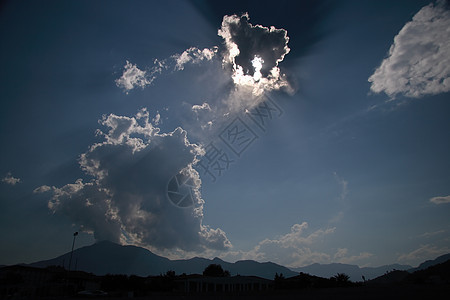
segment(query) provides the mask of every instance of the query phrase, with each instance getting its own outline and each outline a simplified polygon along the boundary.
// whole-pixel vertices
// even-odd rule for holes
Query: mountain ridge
[[[344,273],[350,276],[350,280],[355,281],[363,281],[363,275],[366,280],[373,279],[377,277],[393,270],[408,270],[412,268],[412,266],[408,265],[393,264],[376,267],[360,267],[355,265],[339,263],[323,264],[315,263],[310,265],[302,267],[296,268],[291,268],[293,271],[307,273],[309,274],[326,278],[332,277],[338,273]]]
[[[446,262],[446,261],[450,260],[450,253],[446,254],[445,254],[438,257],[433,260],[428,260],[422,263],[417,267],[407,271],[411,272],[417,271],[419,270],[423,270],[431,266]]]
[[[338,273],[344,273],[350,276],[350,280],[357,281],[368,280],[373,279],[395,270],[412,272],[426,268],[450,259],[450,253],[431,260],[425,261],[416,268],[407,265],[393,264],[376,267],[360,267],[356,265],[338,263],[324,264],[315,263],[307,266],[295,268],[288,268],[272,262],[258,262],[251,260],[240,260],[233,263],[227,262],[217,257],[210,259],[199,257],[188,259],[171,260],[153,253],[147,249],[132,245],[121,245],[107,241],[101,241],[89,246],[85,246],[74,250],[71,267],[72,270],[80,270],[93,273],[97,275],[114,274],[136,275],[140,276],[157,275],[163,274],[170,270],[174,271],[178,274],[202,274],[203,270],[210,264],[219,264],[232,275],[252,275],[270,279],[274,278],[275,273],[283,273],[284,277],[294,276],[301,272],[326,278],[330,278]],[[27,265],[37,267],[46,267],[52,265],[57,265],[67,267],[70,259],[70,251],[55,258],[32,263]]]
[[[202,274],[203,270],[210,264],[221,264],[224,269],[229,271],[231,275],[252,275],[270,279],[274,278],[275,273],[282,273],[287,277],[296,275],[297,273],[283,266],[271,262],[265,263],[261,263],[254,261],[241,261],[234,263],[226,262],[219,258],[210,259],[198,257],[184,260],[172,260],[156,255],[147,249],[131,245],[121,245],[107,241],[102,241],[92,245],[79,248],[73,251],[71,270],[81,270],[99,275],[112,274],[119,274],[145,276],[163,274],[170,270],[174,271],[178,274]],[[35,267],[45,267],[53,265],[60,265],[67,266],[70,259],[70,252],[64,254],[52,259],[35,262],[27,265]]]

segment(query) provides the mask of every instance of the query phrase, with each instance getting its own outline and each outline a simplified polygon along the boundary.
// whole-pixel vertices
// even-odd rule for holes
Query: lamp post
[[[75,232],[73,235],[73,241],[70,257],[68,271],[70,272],[71,267],[71,263],[73,254],[74,246],[76,237],[78,234],[78,232]]]
[[[70,256],[68,269],[67,273],[66,282],[66,292],[68,296],[70,294],[69,287],[69,278],[70,274],[71,264],[73,253],[76,236],[78,235],[78,232],[75,232],[73,235],[73,240],[71,252]]]

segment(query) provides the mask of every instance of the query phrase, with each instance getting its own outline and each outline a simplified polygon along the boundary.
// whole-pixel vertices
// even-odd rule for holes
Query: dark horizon
[[[272,262],[278,266],[318,268],[340,264],[355,274],[374,266],[415,266],[450,252],[450,138],[450,6],[443,0],[354,1],[306,0],[259,1],[255,0],[217,2],[201,0],[133,1],[49,1],[44,4],[26,1],[4,1],[0,6],[0,63],[3,67],[0,76],[0,210],[1,228],[0,264],[34,263],[70,252],[65,264],[82,266],[84,262],[74,254],[100,240],[141,246],[164,258],[153,257],[162,267],[168,260],[217,257],[226,262]],[[137,262],[130,257],[125,267],[134,268]],[[150,258],[145,252],[135,248],[137,254]]]

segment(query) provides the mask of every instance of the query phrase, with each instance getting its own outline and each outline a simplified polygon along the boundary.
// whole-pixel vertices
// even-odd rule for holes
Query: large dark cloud
[[[251,90],[254,96],[259,96],[266,92],[286,87],[290,90],[290,86],[285,77],[281,72],[278,65],[289,52],[287,31],[283,29],[277,29],[272,26],[270,28],[259,25],[253,25],[248,22],[250,16],[246,13],[240,16],[236,15],[224,15],[221,27],[218,31],[218,35],[224,39],[225,50],[222,53],[224,66],[231,66],[232,74],[231,76],[236,87]]]
[[[311,52],[314,48],[332,29],[323,26],[324,22],[340,3],[335,1],[325,0],[299,1],[285,0],[272,1],[266,0],[237,0],[225,1],[190,0],[190,2],[203,16],[213,27],[217,27],[218,21],[225,15],[238,14],[244,12],[248,12],[252,19],[253,23],[260,24],[262,23],[272,25],[279,29],[281,27],[287,29],[291,38],[289,43],[292,51],[286,60],[292,60],[306,55]]]
[[[290,50],[287,45],[289,40],[286,30],[273,27],[268,28],[260,25],[253,25],[248,22],[249,18],[248,13],[238,17],[236,15],[230,16],[225,16],[219,33],[227,42],[231,42],[238,46],[239,53],[235,58],[235,63],[243,68],[245,74],[254,75],[254,69],[252,61],[256,56],[261,58],[264,62],[260,71],[264,77],[268,76],[273,68],[278,66],[278,63],[282,61],[284,57]]]
[[[119,116],[112,114],[104,117],[101,124],[109,128],[108,132],[97,131],[106,141],[92,145],[88,151],[80,156],[80,164],[84,171],[94,178],[85,184],[81,179],[72,184],[68,184],[60,188],[44,186],[37,188],[36,192],[52,191],[53,195],[48,207],[54,212],[66,215],[83,230],[92,232],[97,240],[107,239],[118,242],[139,244],[161,250],[174,249],[189,251],[202,251],[208,249],[224,250],[232,246],[222,230],[210,228],[202,224],[204,203],[200,193],[201,180],[192,165],[202,152],[202,148],[188,142],[186,131],[180,128],[168,133],[160,133],[158,128],[149,122],[149,113],[143,109],[134,117]],[[168,184],[172,177],[180,172],[191,181],[192,204],[185,207],[178,207],[171,202],[167,193]]]

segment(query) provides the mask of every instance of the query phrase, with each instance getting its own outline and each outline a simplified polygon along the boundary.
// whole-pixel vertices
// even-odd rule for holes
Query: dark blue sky
[[[83,231],[77,239],[77,247],[105,238],[141,245],[167,257],[220,256],[227,260],[248,259],[271,261],[293,267],[319,263],[339,262],[375,266],[394,262],[414,265],[450,251],[450,162],[448,151],[450,145],[449,52],[450,36],[442,30],[449,22],[449,11],[442,2],[416,1],[239,1],[220,3],[201,1],[133,1],[92,1],[7,2],[0,7],[1,112],[0,214],[2,243],[0,265],[50,258],[69,250],[73,231]],[[239,107],[256,108],[247,104],[262,101],[232,79],[233,63],[225,61],[230,46],[217,31],[238,20],[247,11],[249,19],[239,21],[247,30],[247,37],[234,36],[243,58],[245,47],[256,57],[270,57],[274,42],[285,41],[281,30],[259,39],[255,25],[287,31],[289,52],[277,62],[282,76],[272,83],[290,85],[279,89],[268,84],[262,92],[281,108],[261,131]],[[177,126],[186,131],[187,141],[205,147],[212,141],[221,145],[220,134],[236,115],[249,124],[258,138],[214,181],[190,156],[199,149],[186,143]],[[194,206],[186,209],[172,206],[164,193],[173,170],[193,164],[198,173],[189,168],[189,175],[202,181],[195,184]],[[116,80],[135,76],[125,76],[127,60],[135,71],[143,71],[149,84],[127,90]],[[126,147],[136,147],[134,136],[143,140],[146,148],[136,152]],[[181,69],[174,66],[191,46]],[[149,116],[140,118],[136,115],[145,107]],[[165,67],[156,72],[155,59]],[[124,130],[119,139],[112,130]],[[224,16],[237,15],[226,23]],[[91,146],[103,142],[95,152]],[[251,88],[262,82],[253,79]],[[271,63],[267,58],[262,67]]]

